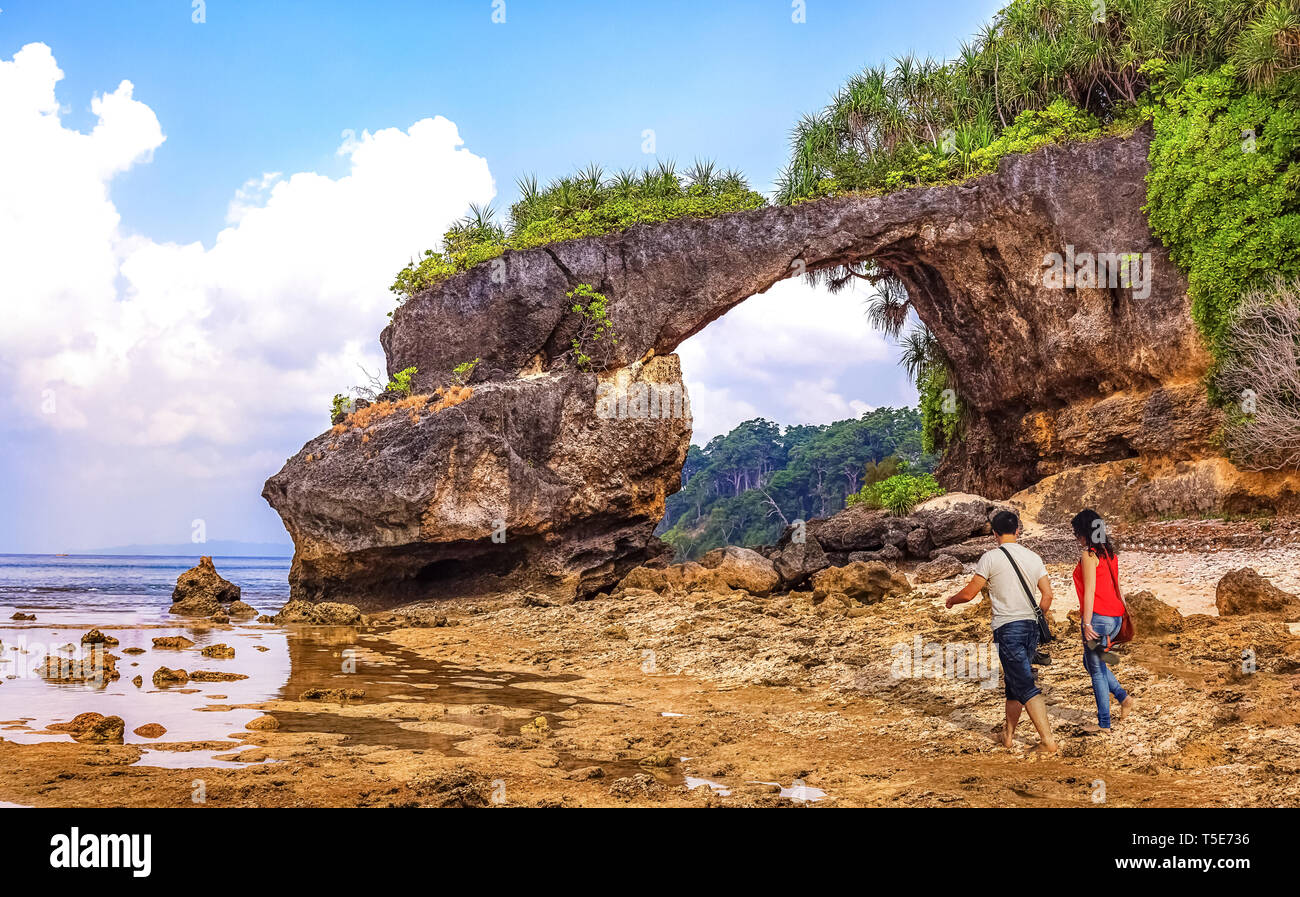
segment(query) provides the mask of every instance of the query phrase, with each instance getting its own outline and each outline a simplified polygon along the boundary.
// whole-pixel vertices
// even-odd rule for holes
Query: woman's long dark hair
[[[1100,556],[1111,558],[1116,557],[1116,552],[1109,538],[1108,529],[1103,519],[1095,510],[1089,508],[1081,511],[1072,519],[1071,524],[1074,535],[1084,541],[1085,545],[1097,551]]]

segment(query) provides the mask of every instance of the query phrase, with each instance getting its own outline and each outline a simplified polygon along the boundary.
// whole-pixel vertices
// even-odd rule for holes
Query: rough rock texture
[[[1215,602],[1220,615],[1260,614],[1281,615],[1293,618],[1300,616],[1300,598],[1278,588],[1251,568],[1243,568],[1228,573],[1218,583]]]
[[[276,624],[301,623],[319,625],[358,625],[363,617],[355,605],[333,602],[312,603],[307,601],[295,600],[287,603],[273,619]]]
[[[704,220],[679,220],[503,255],[502,265],[483,265],[433,286],[399,306],[381,336],[390,374],[415,365],[417,393],[445,384],[454,366],[478,357],[469,401],[435,413],[394,414],[366,428],[340,426],[310,442],[267,484],[263,494],[281,515],[297,546],[291,579],[294,598],[351,600],[367,606],[523,585],[583,595],[607,588],[653,553],[652,530],[678,480],[691,429],[683,416],[601,415],[597,389],[638,378],[679,389],[675,347],[745,299],[805,270],[870,259],[903,280],[916,310],[954,364],[969,419],[965,437],[940,470],[945,484],[1000,498],[1077,464],[1157,459],[1166,464],[1209,458],[1218,417],[1206,404],[1201,378],[1209,363],[1189,316],[1185,280],[1150,232],[1143,212],[1148,134],[1063,145],[1003,160],[997,172],[962,184],[767,208]],[[924,557],[965,525],[955,518],[912,537],[883,520],[880,544],[851,544],[831,525],[772,557],[784,584],[802,582],[830,552],[834,561],[891,545]],[[565,292],[584,282],[605,293],[619,341],[607,375],[576,373],[565,358],[580,322]],[[1046,257],[1069,253],[1146,254],[1136,285],[1055,289],[1044,279]],[[506,542],[489,538],[503,520]]]
[[[195,567],[181,574],[172,595],[171,613],[208,616],[222,610],[221,605],[240,600],[241,589],[221,577],[216,570],[211,557],[203,556]]]
[[[744,590],[756,595],[766,595],[779,586],[780,579],[772,562],[754,550],[735,546],[727,546],[706,553],[700,560],[701,566],[716,571],[730,588]]]
[[[1183,629],[1183,614],[1172,606],[1161,601],[1150,591],[1143,590],[1138,592],[1124,595],[1124,599],[1135,629],[1136,637],[1148,637],[1179,632]]]
[[[680,470],[690,438],[690,421],[680,413],[651,417],[596,405],[599,398],[653,389],[684,397],[677,357],[667,356],[604,376],[573,371],[478,385],[467,401],[434,413],[392,414],[366,428],[325,434],[310,443],[265,485],[264,496],[281,514],[297,546],[289,580],[295,600],[345,600],[368,609],[424,598],[531,586],[546,591],[586,594],[613,586],[629,569],[652,558],[658,547],[652,531],[663,515],[665,497],[680,487]]]
[[[940,554],[932,560],[919,565],[913,573],[913,578],[916,583],[921,584],[936,582],[960,575],[963,571],[963,564],[953,556],[946,554]]]
[[[906,578],[880,562],[855,562],[842,567],[831,567],[814,574],[812,578],[813,597],[816,602],[832,594],[841,594],[864,604],[872,604],[890,597],[897,597],[912,591]]]
[[[69,723],[55,724],[46,727],[52,731],[68,732],[75,741],[94,744],[122,744],[125,726],[123,718],[116,716],[107,716],[94,712],[85,712],[76,716]]]

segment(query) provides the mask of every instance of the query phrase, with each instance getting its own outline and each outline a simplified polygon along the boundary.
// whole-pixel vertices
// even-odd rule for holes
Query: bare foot
[[[1137,701],[1131,694],[1120,705],[1119,717],[1123,719],[1136,711],[1137,707]]]
[[[1059,746],[1054,742],[1042,742],[1031,749],[1031,753],[1042,754],[1055,754],[1059,752]]]
[[[1109,727],[1102,727],[1096,724],[1089,723],[1084,725],[1081,730],[1087,735],[1110,734],[1111,730]]]
[[[993,730],[991,736],[995,743],[1001,744],[1004,748],[1011,749],[1013,746],[1013,735],[1007,731],[1007,727],[1004,721],[1001,727]]]

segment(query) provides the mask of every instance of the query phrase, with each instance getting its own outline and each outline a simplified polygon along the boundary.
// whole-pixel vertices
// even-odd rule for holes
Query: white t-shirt
[[[1015,570],[1001,548],[995,548],[985,553],[976,564],[973,572],[986,579],[993,611],[992,626],[994,630],[1006,623],[1019,620],[1036,620],[1035,615]],[[1036,603],[1039,599],[1037,582],[1048,573],[1040,556],[1015,542],[1002,545],[1011,553],[1034,597]]]

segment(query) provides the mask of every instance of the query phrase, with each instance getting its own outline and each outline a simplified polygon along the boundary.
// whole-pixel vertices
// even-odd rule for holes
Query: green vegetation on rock
[[[595,164],[574,175],[561,178],[542,188],[535,177],[521,178],[518,183],[520,198],[511,208],[508,227],[497,224],[494,209],[471,206],[470,212],[447,231],[440,251],[430,250],[399,272],[391,289],[402,300],[455,274],[502,255],[507,250],[520,250],[623,230],[637,224],[659,222],[682,217],[705,218],[764,206],[767,200],[751,189],[743,176],[734,170],[719,171],[713,162],[699,161],[680,175],[670,161],[640,172],[622,171],[609,178]]]
[[[908,514],[919,504],[927,499],[943,494],[944,490],[930,472],[910,473],[905,466],[902,472],[878,481],[865,484],[858,493],[848,496],[846,506],[860,505],[871,508],[883,509],[900,516]]]

